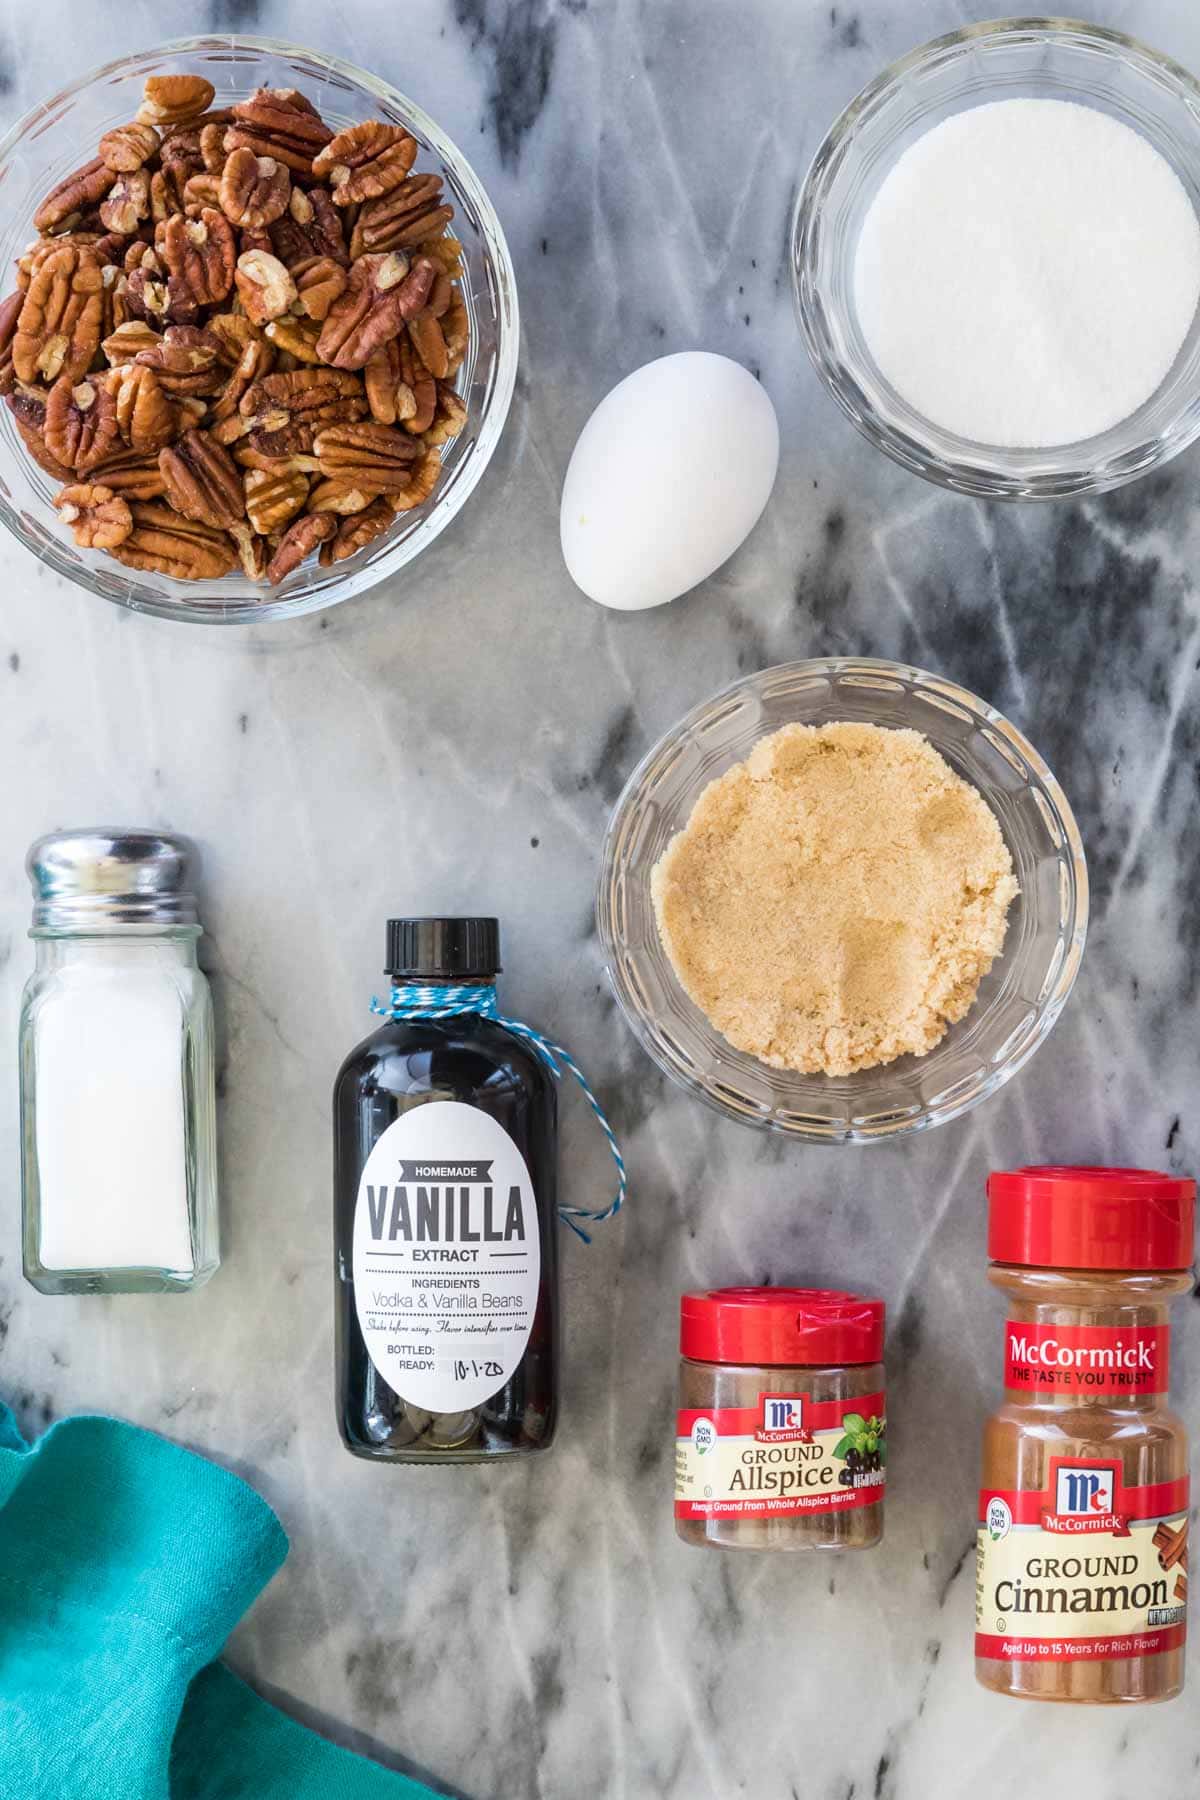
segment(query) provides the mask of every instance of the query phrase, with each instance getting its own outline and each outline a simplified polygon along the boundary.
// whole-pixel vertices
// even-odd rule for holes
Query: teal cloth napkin
[[[0,1403],[0,1791],[6,1800],[432,1800],[432,1790],[326,1742],[266,1703],[214,1659],[235,1624],[282,1564],[288,1547],[284,1530],[267,1504],[239,1478],[149,1432],[103,1417],[73,1417],[55,1424],[32,1449],[24,1443],[10,1411]]]

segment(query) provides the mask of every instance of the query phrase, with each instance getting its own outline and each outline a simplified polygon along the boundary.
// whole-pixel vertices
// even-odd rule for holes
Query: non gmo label
[[[371,1150],[359,1186],[353,1233],[353,1270],[357,1315],[371,1362],[390,1387],[411,1403],[430,1412],[459,1412],[482,1404],[506,1383],[523,1357],[532,1330],[540,1283],[540,1246],[536,1202],[527,1166],[514,1141],[490,1115],[463,1103],[446,1101],[423,1104],[391,1124]]]
[[[791,1516],[865,1506],[883,1499],[886,1463],[885,1395],[878,1393],[835,1402],[815,1402],[806,1394],[764,1391],[752,1407],[679,1411],[677,1425],[675,1511],[678,1518]]]
[[[1188,1490],[1186,1479],[1143,1487],[1124,1487],[1120,1462],[1063,1456],[1051,1459],[1047,1487],[1035,1492],[986,1489],[981,1492],[977,1546],[976,1655],[992,1659],[1071,1661],[1149,1656],[1182,1645],[1186,1629]]]

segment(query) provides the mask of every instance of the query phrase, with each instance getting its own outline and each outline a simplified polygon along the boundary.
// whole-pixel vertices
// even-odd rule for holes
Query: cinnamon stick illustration
[[[1177,1530],[1173,1530],[1165,1521],[1160,1521],[1153,1535],[1153,1542],[1159,1553],[1158,1559],[1161,1567],[1168,1571],[1181,1561],[1186,1569],[1188,1526],[1186,1520]]]
[[[1174,1588],[1174,1597],[1182,1603],[1186,1603],[1188,1582],[1186,1577],[1182,1574],[1178,1574],[1175,1581]]]

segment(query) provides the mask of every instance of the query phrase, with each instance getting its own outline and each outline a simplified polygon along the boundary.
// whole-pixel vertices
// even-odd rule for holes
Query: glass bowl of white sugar
[[[801,330],[819,375],[856,428],[904,467],[953,490],[991,498],[1047,499],[1114,488],[1165,462],[1200,436],[1200,84],[1181,66],[1113,30],[1068,20],[1023,19],[972,26],[932,41],[886,69],[840,115],[819,149],[799,195],[791,231],[792,275]]]

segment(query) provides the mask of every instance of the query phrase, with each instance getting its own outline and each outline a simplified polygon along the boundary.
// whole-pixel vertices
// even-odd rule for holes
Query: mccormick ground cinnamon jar
[[[884,1302],[838,1291],[791,1288],[728,1288],[682,1296],[680,1402],[677,1424],[675,1510],[677,1532],[688,1544],[727,1549],[789,1550],[862,1549],[878,1543],[882,1535],[887,1446],[883,1365]]]
[[[1009,1298],[1005,1338],[1005,1403],[986,1424],[977,1545],[976,1671],[979,1682],[997,1692],[1039,1699],[1092,1702],[1169,1699],[1182,1689],[1187,1588],[1188,1452],[1184,1427],[1168,1407],[1168,1300],[1192,1286],[1195,1182],[1140,1170],[1031,1167],[989,1179],[989,1276]]]

